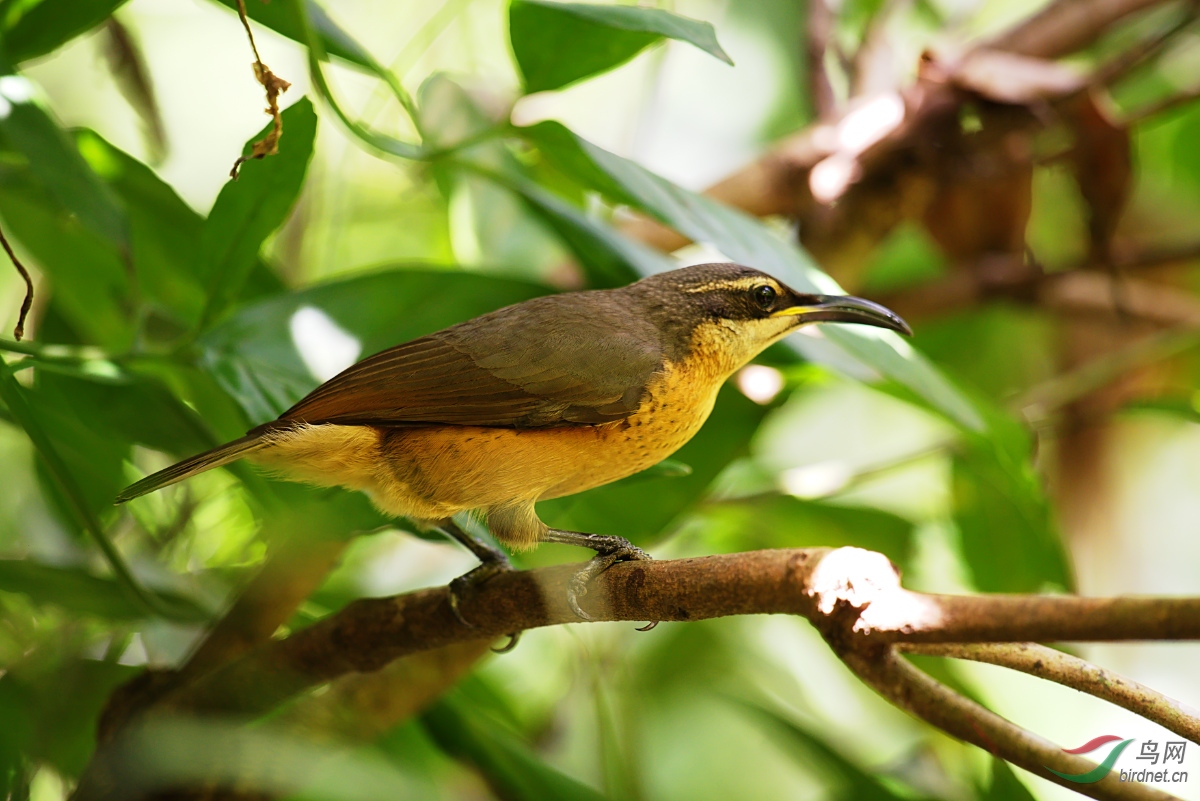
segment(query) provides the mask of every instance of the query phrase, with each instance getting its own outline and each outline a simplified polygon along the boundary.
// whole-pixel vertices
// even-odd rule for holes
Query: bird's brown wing
[[[540,298],[463,323],[376,354],[356,364],[324,384],[279,418],[284,422],[371,424],[433,423],[512,427],[595,424],[623,419],[637,409],[654,374],[662,368],[663,357],[654,328],[629,319],[611,304],[595,304],[590,293]]]

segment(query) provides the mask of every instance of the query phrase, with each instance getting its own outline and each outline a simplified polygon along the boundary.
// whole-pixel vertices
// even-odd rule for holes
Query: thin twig
[[[20,310],[17,322],[13,332],[15,340],[20,341],[24,333],[24,326],[34,298],[34,287],[31,277],[27,270],[17,257],[2,230],[0,230],[0,243],[26,284],[26,292]]]
[[[1014,724],[955,692],[897,656],[893,649],[873,659],[856,652],[845,654],[842,658],[855,674],[890,702],[961,740],[971,743],[1040,777],[1090,797],[1101,799],[1173,799],[1170,795],[1145,785],[1122,781],[1118,773],[1110,772],[1095,783],[1074,783],[1047,769],[1075,775],[1088,772],[1096,766],[1087,760],[1067,753],[1051,742]]]
[[[1074,656],[1034,643],[1006,643],[1002,644],[966,644],[900,645],[901,649],[908,652],[975,661],[1013,669],[1075,689],[1122,707],[1200,745],[1200,712],[1139,683]]]
[[[253,66],[256,79],[265,89],[268,108],[264,111],[274,119],[272,128],[263,139],[253,143],[250,154],[238,157],[229,173],[232,180],[237,180],[240,166],[248,160],[261,159],[268,155],[275,155],[278,151],[278,143],[283,131],[281,114],[278,105],[278,96],[289,88],[291,84],[275,75],[261,60],[251,29],[244,0],[237,0],[238,13],[247,35],[255,60]]]
[[[1123,115],[1122,122],[1127,127],[1172,110],[1200,99],[1200,85],[1178,94],[1169,96]]]
[[[1089,79],[1089,83],[1094,86],[1110,86],[1161,52],[1166,45],[1195,22],[1200,13],[1200,5],[1194,0],[1189,0],[1180,18],[1174,23],[1144,40],[1133,45],[1097,68]]]

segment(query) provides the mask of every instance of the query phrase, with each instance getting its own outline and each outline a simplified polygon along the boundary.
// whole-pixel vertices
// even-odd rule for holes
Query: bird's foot
[[[467,573],[452,580],[448,588],[448,603],[455,618],[467,628],[474,628],[473,624],[466,619],[461,610],[461,602],[481,585],[498,575],[515,570],[506,554],[493,546],[470,535],[452,521],[446,521],[440,528],[446,534],[466,546],[481,560],[481,564]],[[515,648],[520,636],[519,632],[509,634],[509,642],[500,648],[492,650],[498,653],[507,653]]]
[[[479,586],[498,575],[514,570],[507,558],[502,555],[495,559],[487,561],[466,573],[454,579],[449,583],[448,592],[448,601],[452,612],[457,620],[469,629],[475,627],[463,615],[461,609],[461,600],[470,594]]]
[[[586,547],[596,551],[596,556],[588,562],[569,581],[567,591],[567,601],[572,610],[580,619],[590,621],[595,619],[581,607],[580,600],[588,594],[591,582],[613,565],[622,561],[640,561],[653,559],[645,551],[621,537],[596,535],[551,529],[545,539],[549,541]],[[640,630],[649,630],[658,624],[655,620]]]
[[[466,619],[461,610],[461,600],[468,596],[484,583],[498,575],[515,570],[506,557],[501,554],[499,559],[487,561],[467,573],[452,580],[448,588],[448,603],[456,619],[467,628],[474,628],[473,624]],[[520,632],[508,634],[509,640],[503,647],[491,649],[497,653],[507,653],[515,648],[520,638]]]

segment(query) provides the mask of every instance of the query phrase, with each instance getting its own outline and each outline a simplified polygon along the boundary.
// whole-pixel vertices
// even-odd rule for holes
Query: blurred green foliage
[[[0,798],[50,798],[87,763],[99,714],[110,692],[147,665],[176,666],[276,540],[286,537],[346,538],[405,522],[385,520],[358,496],[286,485],[236,465],[117,509],[110,500],[129,481],[273,418],[334,372],[311,332],[343,344],[342,363],[505,305],[569,287],[613,287],[679,263],[620,233],[613,210],[626,205],[804,290],[838,291],[802,250],[767,224],[680,186],[552,121],[518,127],[486,108],[464,80],[441,72],[427,78],[409,112],[421,146],[359,134],[373,150],[416,156],[390,209],[428,215],[429,224],[325,211],[308,195],[337,98],[317,80],[313,99],[289,97],[279,155],[246,163],[202,215],[150,166],[89,129],[65,130],[22,68],[104,22],[120,1],[0,0],[0,224],[41,278],[32,342],[0,341],[0,453],[16,499],[0,491],[0,678]],[[437,798],[726,798],[739,787],[750,797],[1027,799],[1031,794],[1003,762],[988,766],[897,713],[859,687],[799,622],[721,620],[634,635],[622,626],[532,634],[514,655],[487,662],[419,717],[339,759],[318,760],[311,743],[272,737],[269,721],[247,738],[275,749],[285,780],[262,778],[272,789],[301,798],[394,797],[399,788]],[[1051,375],[1046,320],[1001,306],[981,314],[938,320],[907,345],[855,330],[826,331],[820,365],[806,340],[765,354],[783,388],[765,400],[732,384],[723,390],[708,425],[665,467],[541,507],[552,526],[623,535],[672,555],[811,545],[852,545],[881,551],[931,589],[1002,591],[1071,590],[1074,571],[1036,467],[1031,435],[1004,409],[1007,399]],[[711,25],[660,9],[512,0],[508,12],[511,53],[525,93],[557,89],[612,69],[670,38],[729,61]],[[292,622],[313,621],[353,598],[445,580],[465,565],[406,536],[356,538],[343,567]],[[1141,134],[1145,191],[1192,194],[1200,189],[1199,112],[1191,107]],[[370,52],[312,2],[247,0],[250,17],[303,46],[311,29],[335,64],[391,80]],[[399,227],[420,252],[447,253],[446,239],[469,229],[479,263],[392,258],[364,269],[312,265],[343,224],[348,235]],[[945,269],[922,236],[901,230],[875,254],[865,285],[888,289],[918,284]],[[795,4],[766,1],[737,9],[773,36],[793,37],[772,20],[795,18]],[[836,35],[860,38],[883,3],[847,2]],[[243,736],[217,724],[172,733],[191,749]],[[913,30],[937,29],[941,3],[914,3]],[[1196,420],[1194,398],[1141,407]],[[578,556],[550,546],[520,558],[526,565]],[[848,700],[845,717],[831,713],[826,695]],[[398,558],[410,567],[404,576],[380,575]],[[844,400],[834,414],[819,407],[834,396]],[[797,116],[793,102],[773,120]]]

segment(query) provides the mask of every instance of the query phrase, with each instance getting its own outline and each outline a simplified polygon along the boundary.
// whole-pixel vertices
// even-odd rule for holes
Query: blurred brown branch
[[[1069,773],[1084,772],[1093,766],[985,711],[895,659],[893,646],[899,643],[973,643],[1088,640],[1200,639],[1200,598],[1084,598],[1073,596],[955,596],[918,593],[901,588],[897,571],[883,555],[857,548],[770,550],[691,559],[617,564],[598,579],[588,599],[589,611],[599,620],[691,621],[731,615],[780,613],[806,616],[847,664],[886,697],[962,739],[985,748],[1040,776],[1063,783],[1043,766]],[[358,600],[335,614],[284,639],[270,641],[162,698],[147,715],[257,715],[320,684],[356,675],[337,692],[355,703],[370,702],[379,683],[365,676],[410,655],[463,644],[469,660],[484,641],[529,628],[578,622],[566,603],[566,586],[575,564],[501,575],[462,602],[471,629],[455,620],[443,587],[387,598]],[[1111,779],[1090,786],[1067,785],[1097,798],[1157,798],[1153,791]],[[105,798],[115,779],[99,767],[80,786],[76,799]]]
[[[903,646],[901,651],[975,661],[1013,669],[1070,687],[1118,705],[1194,742],[1200,743],[1200,713],[1146,686],[1074,656],[1035,643],[1007,643],[1003,644],[979,644],[911,645]]]

